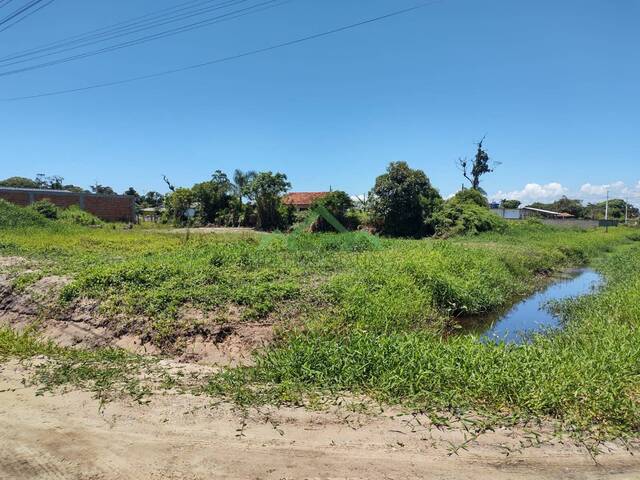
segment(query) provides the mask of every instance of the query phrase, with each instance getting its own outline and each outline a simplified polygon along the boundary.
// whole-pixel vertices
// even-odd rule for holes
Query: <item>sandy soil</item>
[[[320,413],[297,409],[266,409],[244,415],[223,404],[214,405],[211,399],[186,395],[157,395],[148,406],[123,401],[112,402],[101,412],[96,400],[84,392],[38,396],[35,388],[22,385],[25,370],[16,361],[0,366],[0,479],[300,479],[304,478],[333,479],[413,479],[421,478],[490,480],[513,479],[640,479],[640,459],[613,445],[612,451],[599,457],[600,465],[596,465],[584,450],[567,444],[543,445],[504,455],[506,445],[516,445],[525,438],[524,434],[502,431],[486,435],[468,445],[469,449],[452,456],[448,442],[459,443],[464,439],[460,433],[425,429],[409,416],[350,414],[342,408]]]

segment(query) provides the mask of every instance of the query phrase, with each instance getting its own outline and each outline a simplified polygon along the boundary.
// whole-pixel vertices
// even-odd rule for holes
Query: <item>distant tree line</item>
[[[434,235],[442,237],[455,234],[473,233],[504,228],[504,221],[489,211],[489,203],[481,186],[482,178],[493,171],[495,166],[486,150],[483,139],[477,143],[474,158],[457,160],[463,176],[469,184],[451,198],[444,200],[423,170],[410,168],[406,162],[391,162],[385,172],[378,176],[369,194],[363,198],[352,198],[344,191],[333,191],[316,201],[313,207],[322,205],[347,229],[365,228],[387,236],[419,238]],[[166,195],[154,191],[140,194],[131,186],[122,194],[134,196],[139,213],[152,210],[155,217],[178,226],[194,225],[237,226],[253,227],[263,230],[286,230],[305,220],[306,212],[297,212],[294,207],[283,202],[283,197],[292,187],[284,173],[267,171],[263,172],[235,170],[231,176],[220,170],[215,170],[208,179],[188,187],[176,187],[163,175],[169,191]],[[63,177],[39,175],[34,179],[13,177],[0,181],[0,186],[87,191],[74,185],[65,184]],[[566,211],[577,216],[600,216],[601,204],[582,206],[581,202],[564,198],[552,204],[533,204],[551,210]],[[313,231],[334,231],[332,225],[320,216],[309,228]],[[624,205],[617,201],[610,201],[610,218],[624,217]],[[90,192],[109,195],[117,193],[110,187],[96,183],[90,188]],[[504,199],[501,204],[504,208],[518,208],[521,202]],[[633,208],[629,214],[637,215],[637,209]]]
[[[571,214],[577,218],[586,219],[605,219],[606,201],[584,204],[582,200],[578,199],[572,199],[564,196],[553,202],[548,203],[536,202],[528,206],[536,208],[557,212]],[[640,214],[640,210],[636,207],[622,199],[610,199],[608,203],[608,218],[622,220],[625,218],[625,206],[627,209],[627,214],[629,218],[637,218]]]

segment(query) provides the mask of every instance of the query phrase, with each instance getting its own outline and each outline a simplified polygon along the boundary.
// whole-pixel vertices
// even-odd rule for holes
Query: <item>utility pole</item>
[[[629,224],[628,223],[628,196],[625,201],[625,225]]]
[[[605,233],[608,233],[608,216],[609,196],[609,190],[607,190],[607,193],[605,207]]]

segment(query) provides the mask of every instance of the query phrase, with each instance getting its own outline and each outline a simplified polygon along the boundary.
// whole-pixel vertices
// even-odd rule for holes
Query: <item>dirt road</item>
[[[270,409],[252,413],[246,418],[226,405],[213,405],[209,399],[187,395],[156,395],[148,406],[118,400],[109,404],[100,413],[97,401],[85,392],[37,396],[35,388],[22,386],[24,371],[16,362],[0,366],[0,479],[227,479],[372,478],[398,479],[421,478],[490,480],[511,479],[599,478],[630,479],[640,478],[640,459],[619,448],[599,458],[601,465],[596,466],[583,449],[564,445],[530,448],[504,456],[505,446],[518,444],[522,439],[504,432],[487,435],[469,444],[469,450],[452,455],[448,441],[458,445],[463,439],[462,434],[425,429],[407,416],[349,414],[344,410],[316,413],[298,409]]]

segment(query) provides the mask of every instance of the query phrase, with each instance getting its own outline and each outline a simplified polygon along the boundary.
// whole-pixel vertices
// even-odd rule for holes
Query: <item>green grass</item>
[[[332,330],[363,330],[388,333],[410,329],[444,329],[452,315],[480,313],[494,309],[535,287],[540,274],[586,261],[625,241],[629,232],[623,229],[612,230],[608,235],[601,231],[559,231],[537,225],[513,226],[506,234],[471,237],[455,240],[392,240],[374,241],[365,233],[273,235],[243,234],[180,234],[142,230],[96,229],[57,224],[47,228],[14,228],[0,230],[0,254],[25,256],[40,263],[40,274],[17,279],[16,284],[24,287],[46,274],[72,276],[72,283],[64,289],[60,301],[67,305],[80,298],[98,299],[105,316],[135,318],[130,327],[160,346],[170,346],[179,338],[202,330],[203,325],[184,321],[184,309],[193,308],[209,312],[209,317],[223,323],[230,308],[246,320],[279,320],[291,314],[321,323]],[[324,315],[306,313],[321,310]]]
[[[438,419],[444,411],[454,415],[469,414],[483,419],[492,425],[537,419],[552,419],[565,431],[600,441],[604,439],[637,437],[640,432],[640,276],[640,245],[626,245],[596,264],[609,281],[605,290],[598,294],[580,298],[561,305],[566,328],[559,333],[536,336],[532,342],[519,345],[478,342],[472,334],[445,338],[425,330],[400,329],[383,332],[360,328],[340,333],[321,327],[291,333],[279,346],[258,357],[258,366],[248,369],[237,369],[211,379],[207,390],[214,394],[226,394],[239,401],[300,401],[310,392],[318,391],[333,394],[344,391],[370,396],[384,403],[401,404],[428,412]]]
[[[73,280],[62,292],[60,302],[68,306],[81,297],[100,300],[104,314],[139,319],[129,325],[133,333],[147,334],[155,344],[170,349],[180,338],[205,331],[207,325],[186,321],[182,313],[186,307],[209,311],[213,322],[253,320],[296,320],[280,333],[280,341],[257,358],[257,367],[232,370],[211,378],[202,392],[230,396],[238,402],[299,402],[313,394],[345,391],[438,414],[467,412],[494,423],[539,418],[555,420],[563,429],[602,438],[637,436],[640,431],[640,279],[640,244],[637,230],[618,228],[602,231],[561,230],[531,223],[510,224],[506,232],[442,240],[373,240],[364,233],[283,235],[174,233],[145,230],[94,229],[65,225],[0,229],[0,255],[22,255],[40,267],[40,274],[16,278],[21,289],[40,275],[67,275]],[[481,343],[474,337],[444,335],[456,315],[471,315],[493,310],[535,289],[550,272],[594,261],[609,280],[603,293],[560,305],[567,327],[562,333],[540,336],[523,346]],[[57,367],[41,379],[49,384],[103,385],[95,380],[104,371],[106,386],[132,359],[107,351],[55,354]],[[229,306],[240,313],[240,318],[228,318]],[[65,355],[87,355],[86,359],[74,356],[65,369]],[[90,365],[86,378],[77,364]]]

